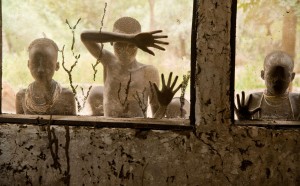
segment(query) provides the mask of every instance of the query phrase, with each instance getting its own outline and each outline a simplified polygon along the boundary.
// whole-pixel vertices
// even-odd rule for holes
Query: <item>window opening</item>
[[[286,124],[294,125],[298,122],[291,122],[294,120],[299,120],[299,111],[300,107],[298,103],[300,89],[299,72],[300,48],[299,44],[300,34],[299,30],[300,8],[300,3],[297,1],[281,1],[277,0],[273,1],[261,0],[256,1],[242,0],[238,0],[237,3],[235,57],[235,94],[240,94],[235,99],[235,104],[239,111],[235,113],[235,119],[246,120],[256,119],[266,121],[265,124]],[[248,103],[250,93],[252,98]]]
[[[59,84],[54,83],[50,87],[51,96],[50,103],[54,101],[53,97],[67,89],[75,94],[75,103],[63,105],[64,114],[71,115],[75,112],[71,109],[76,105],[76,115],[87,116],[96,115],[103,116],[103,105],[101,105],[101,96],[106,78],[109,78],[106,67],[101,65],[98,59],[92,56],[79,37],[87,30],[93,30],[101,32],[112,32],[114,21],[121,17],[132,16],[142,24],[142,32],[160,30],[151,35],[159,37],[155,47],[149,48],[156,54],[153,58],[147,48],[143,50],[138,49],[137,60],[146,66],[151,65],[157,69],[158,75],[157,85],[163,82],[160,74],[164,74],[165,83],[175,90],[182,81],[183,85],[175,94],[170,105],[176,105],[172,108],[165,111],[173,118],[181,118],[188,119],[194,105],[191,100],[194,95],[194,87],[190,80],[194,70],[191,71],[191,55],[196,55],[190,47],[192,31],[196,34],[192,27],[192,18],[196,2],[184,2],[180,0],[173,2],[157,1],[153,0],[142,2],[138,1],[114,2],[109,3],[99,0],[90,4],[81,1],[63,2],[58,2],[50,0],[43,0],[43,2],[28,1],[2,2],[2,44],[3,48],[2,71],[2,113],[15,114],[16,110],[14,102],[19,99],[14,96],[22,89],[34,91],[35,86],[29,86],[34,80],[28,68],[32,64],[27,62],[29,57],[28,48],[31,42],[38,38],[47,38],[52,40],[57,44],[58,54],[59,70],[55,72],[53,77]],[[151,96],[146,96],[146,92],[156,91],[154,83],[151,91],[146,81],[145,89],[132,90],[131,94],[126,96],[126,91],[136,83],[141,83],[134,73],[129,73],[126,81],[124,76],[121,84],[113,86],[116,92],[115,97],[124,110],[128,110],[128,96],[136,108],[133,113],[142,113],[136,117],[152,117],[150,106],[147,102],[151,102]],[[101,46],[112,54],[115,48],[108,42]],[[44,114],[47,109],[39,106],[36,113],[28,112],[30,114]],[[65,99],[73,96],[67,93],[62,102],[69,102]],[[172,81],[168,81],[170,72],[174,72]],[[173,85],[175,75],[179,76],[177,83]],[[166,11],[163,7],[172,7],[172,11]],[[117,117],[128,117],[125,113]],[[170,45],[162,45],[167,41]],[[158,51],[163,47],[166,51]],[[47,100],[43,95],[41,100]],[[140,65],[136,69],[145,67]],[[17,21],[19,24],[10,24]],[[135,118],[134,114],[128,115]],[[163,38],[166,34],[169,38]],[[111,112],[117,112],[113,108]],[[186,120],[181,122],[187,124]],[[14,14],[9,13],[13,10]]]

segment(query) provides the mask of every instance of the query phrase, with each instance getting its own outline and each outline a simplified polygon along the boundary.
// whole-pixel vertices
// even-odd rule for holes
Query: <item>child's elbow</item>
[[[87,37],[86,38],[86,33],[84,32],[82,33],[81,33],[80,37],[82,42],[85,42]]]

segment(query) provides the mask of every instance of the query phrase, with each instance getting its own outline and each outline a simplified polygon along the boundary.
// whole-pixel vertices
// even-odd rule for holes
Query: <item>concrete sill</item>
[[[101,128],[126,128],[143,129],[166,130],[193,130],[194,127],[190,124],[190,120],[186,119],[177,119],[171,118],[173,119],[166,118],[162,119],[144,118],[109,118],[101,116],[77,116],[47,115],[31,115],[9,114],[0,114],[0,123],[24,124],[43,125],[58,125],[79,126]]]
[[[282,120],[241,120],[234,120],[233,125],[242,126],[251,126],[264,127],[274,129],[282,129],[299,128],[300,130],[300,121],[288,120],[290,121]]]

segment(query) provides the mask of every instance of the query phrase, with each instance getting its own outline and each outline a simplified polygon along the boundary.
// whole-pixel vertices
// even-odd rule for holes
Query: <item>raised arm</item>
[[[110,42],[111,39],[108,38],[113,38],[113,36],[109,36],[110,34],[111,33],[105,34],[107,32],[102,32],[90,31],[86,31],[81,34],[81,40],[90,53],[97,59],[99,59],[102,61],[107,61],[112,60],[112,59],[114,55],[110,52],[104,49],[99,43],[103,43]]]
[[[149,32],[144,32],[137,34],[127,34],[110,32],[98,31],[87,31],[82,33],[81,35],[81,39],[82,41],[93,56],[97,57],[101,55],[100,50],[101,52],[101,46],[97,43],[116,42],[124,42],[131,43],[135,45],[142,50],[154,56],[154,52],[147,47],[152,47],[161,50],[166,50],[162,47],[158,45],[167,45],[169,44],[158,39],[167,38],[167,36],[165,35],[156,35],[157,33],[161,33],[161,30],[160,30]]]
[[[81,34],[81,40],[84,42],[93,42],[98,43],[115,42],[129,42],[133,39],[134,35],[130,34],[123,34],[112,32],[107,32],[103,31],[99,32],[100,31],[86,31]]]

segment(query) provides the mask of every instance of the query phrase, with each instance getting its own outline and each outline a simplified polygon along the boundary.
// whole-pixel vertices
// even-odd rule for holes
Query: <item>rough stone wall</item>
[[[199,4],[197,47],[196,95],[197,99],[196,110],[196,130],[192,132],[154,131],[139,131],[132,129],[97,129],[81,127],[47,126],[40,126],[9,124],[0,124],[0,185],[159,185],[300,185],[300,136],[299,129],[278,130],[255,127],[239,127],[231,125],[230,116],[230,98],[229,94],[230,80],[230,35],[231,1],[201,0]]]

